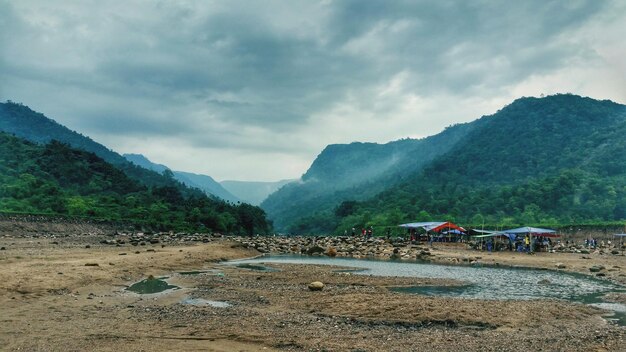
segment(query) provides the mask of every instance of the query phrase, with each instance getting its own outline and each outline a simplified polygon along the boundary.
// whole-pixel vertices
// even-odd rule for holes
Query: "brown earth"
[[[87,237],[71,237],[60,239],[23,239],[4,236],[0,241],[0,279],[0,349],[31,351],[159,351],[164,350],[243,351],[301,350],[310,351],[536,351],[626,351],[626,329],[608,323],[601,316],[603,311],[583,305],[554,300],[538,301],[484,301],[401,294],[388,290],[389,286],[416,285],[453,285],[458,283],[442,280],[360,276],[323,266],[280,265],[280,272],[261,272],[218,264],[220,260],[254,256],[259,253],[228,241],[182,246],[107,246]],[[434,252],[439,258],[482,256],[481,261],[552,268],[556,262],[565,263],[567,270],[584,272],[591,265],[604,265],[608,268],[616,267],[619,276],[626,264],[624,257],[582,259],[580,255],[540,254],[531,256],[502,253],[488,255],[451,248],[437,248]],[[125,291],[125,287],[149,275],[169,275],[169,282],[184,288],[164,294],[140,295]],[[186,296],[232,303],[228,308],[181,304]],[[323,281],[327,286],[320,292],[308,291],[307,284],[313,281]],[[205,270],[197,275],[177,275],[177,271]]]

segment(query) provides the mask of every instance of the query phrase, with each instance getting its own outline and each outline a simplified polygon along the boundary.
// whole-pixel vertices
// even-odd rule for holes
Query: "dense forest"
[[[319,210],[301,214],[299,219],[291,223],[290,232],[342,232],[353,227],[387,227],[408,221],[451,220],[466,224],[498,226],[533,225],[553,225],[579,223],[616,222],[626,220],[626,107],[609,101],[601,101],[566,94],[540,98],[521,98],[491,116],[486,116],[472,123],[472,127],[449,151],[434,158],[425,166],[368,199],[359,199],[346,193],[341,194],[342,200]]]
[[[93,153],[73,148],[66,144],[53,140],[44,145],[35,144],[5,133],[0,133],[0,212],[14,212],[34,214],[62,215],[128,222],[144,228],[166,230],[213,231],[244,234],[265,233],[269,231],[269,225],[261,208],[245,204],[235,206],[206,196],[200,192],[190,190],[173,180],[171,172],[165,171],[161,177],[168,179],[167,184],[148,186],[131,178],[122,171]]]

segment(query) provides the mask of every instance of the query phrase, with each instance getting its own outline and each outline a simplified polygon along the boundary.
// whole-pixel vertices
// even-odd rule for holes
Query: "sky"
[[[218,180],[272,181],[300,177],[326,145],[358,141],[384,143],[403,138],[420,138],[438,133],[447,126],[492,114],[519,97],[572,93],[626,104],[626,2],[617,0],[433,1],[372,0],[342,1],[249,0],[207,1],[0,0],[0,101],[10,100],[22,103],[120,153],[138,153],[176,170],[207,174]]]

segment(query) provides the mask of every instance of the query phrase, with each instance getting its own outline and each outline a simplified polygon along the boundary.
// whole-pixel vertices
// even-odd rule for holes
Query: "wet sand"
[[[0,245],[7,249],[0,251],[0,345],[3,350],[47,351],[121,351],[201,350],[206,351],[272,351],[277,350],[306,351],[536,351],[626,351],[626,329],[609,323],[601,317],[602,310],[578,304],[555,300],[535,301],[486,301],[411,295],[390,291],[387,287],[410,285],[456,285],[454,281],[426,279],[358,276],[325,266],[277,265],[279,272],[263,272],[218,264],[220,260],[255,256],[260,253],[230,241],[220,240],[204,244],[180,245],[108,246],[88,237],[38,240],[0,237]],[[486,254],[454,248],[436,248],[432,251],[436,260],[482,256],[484,262],[551,268],[558,262],[565,263],[565,270],[584,272],[593,264],[618,269],[610,274],[618,279],[626,266],[624,257],[582,259],[580,255],[561,254],[511,255],[507,253]],[[168,282],[184,288],[163,294],[140,295],[125,291],[125,287],[148,276],[169,276]],[[231,303],[229,308],[187,305],[180,302],[189,297]],[[306,286],[313,281],[323,281],[326,285],[323,291],[311,292]],[[206,270],[198,275],[179,275],[178,271]]]

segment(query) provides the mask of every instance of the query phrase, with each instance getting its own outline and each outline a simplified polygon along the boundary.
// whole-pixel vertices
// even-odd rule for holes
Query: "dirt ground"
[[[280,350],[303,351],[572,351],[626,351],[626,329],[607,323],[599,309],[561,301],[486,301],[410,295],[390,291],[386,287],[405,285],[454,285],[456,282],[428,279],[366,277],[338,271],[331,267],[280,265],[278,272],[262,272],[218,264],[221,260],[256,256],[257,252],[227,241],[188,245],[105,246],[88,237],[45,239],[0,237],[0,286],[0,349],[28,351],[269,351]],[[621,278],[626,267],[626,257],[582,259],[580,255],[540,254],[534,256],[499,253],[489,255],[452,248],[433,250],[439,258],[460,258],[480,256],[484,262],[553,268],[557,262],[565,264],[567,271],[587,272],[591,265],[605,265],[615,278]],[[150,275],[169,277],[168,282],[183,288],[162,294],[140,295],[124,290],[131,284]],[[232,305],[226,308],[182,304],[189,297],[228,302]],[[306,286],[313,281],[323,281],[326,285],[323,291],[311,292]],[[207,271],[196,275],[183,275],[179,272],[195,270]]]

